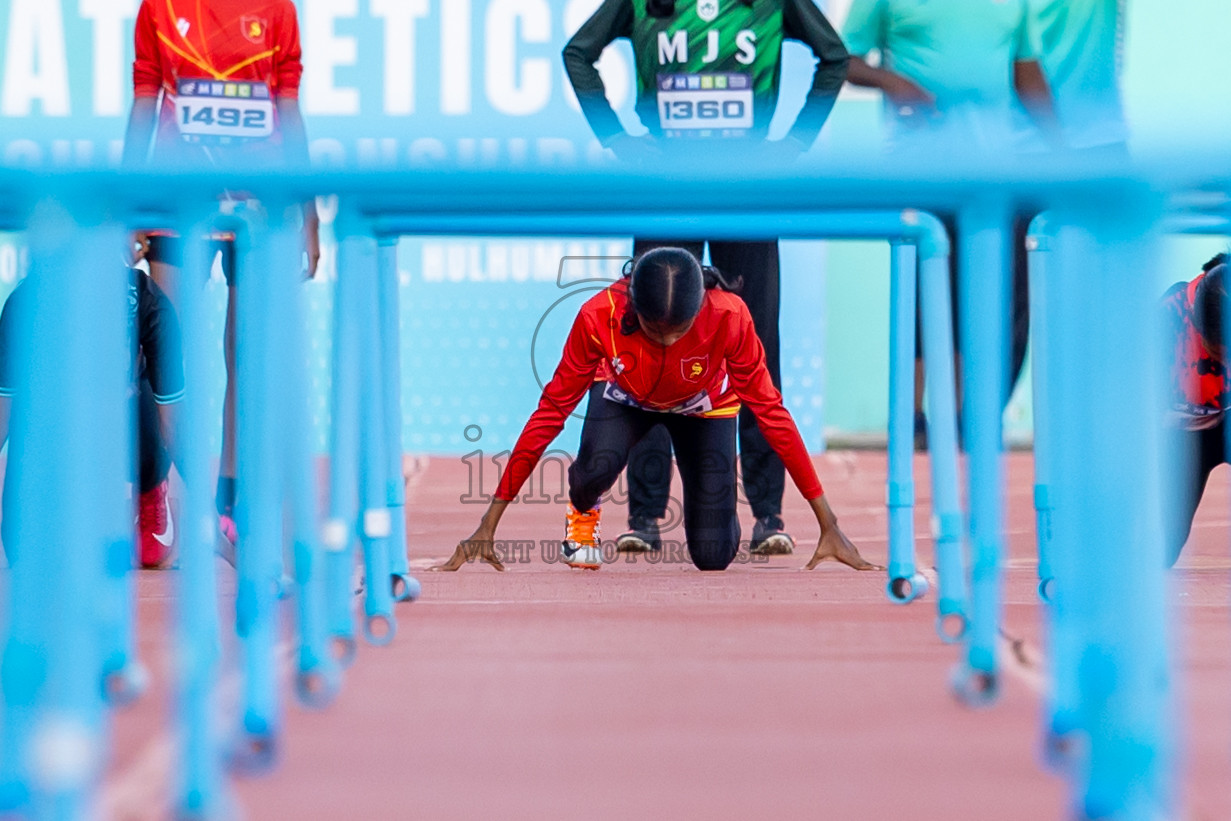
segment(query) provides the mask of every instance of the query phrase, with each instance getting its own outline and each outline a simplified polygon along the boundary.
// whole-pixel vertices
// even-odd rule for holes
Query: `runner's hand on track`
[[[824,561],[836,561],[860,571],[878,571],[886,568],[866,561],[861,555],[858,550],[839,528],[835,525],[822,535],[815,552],[804,569],[811,570]]]
[[[444,563],[431,567],[432,571],[455,571],[476,558],[491,565],[498,571],[504,571],[505,567],[495,552],[493,534],[480,527],[470,538],[459,543],[450,559]]]

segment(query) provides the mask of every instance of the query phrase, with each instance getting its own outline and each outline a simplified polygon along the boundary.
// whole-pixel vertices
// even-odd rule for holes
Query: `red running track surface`
[[[362,648],[336,703],[323,713],[302,709],[289,696],[281,762],[273,775],[236,782],[235,799],[249,819],[694,818],[1020,820],[1064,817],[1065,784],[1039,766],[1036,753],[1044,676],[1040,609],[1036,601],[1029,454],[1009,456],[1009,559],[1004,627],[1019,645],[1004,644],[1004,694],[994,709],[976,712],[957,705],[947,691],[947,676],[958,652],[935,638],[935,596],[905,607],[886,602],[883,573],[861,574],[831,565],[803,572],[817,530],[797,493],[787,490],[787,523],[800,542],[796,555],[703,575],[687,565],[620,561],[593,573],[533,559],[501,573],[471,565],[452,575],[423,572],[473,530],[483,507],[459,504],[468,474],[458,459],[417,460],[409,485],[410,555],[424,586],[421,601],[399,607],[399,635],[388,648]],[[1227,481],[1218,470],[1174,580],[1185,723],[1184,818],[1213,821],[1231,817],[1231,704]],[[169,572],[140,576],[141,647],[157,679],[153,694],[115,719],[115,757],[103,798],[113,818],[165,818],[174,747],[165,732]],[[838,451],[818,458],[818,467],[846,532],[875,562],[886,560],[885,454]],[[553,540],[563,530],[560,504],[516,505],[504,519],[502,539]],[[929,498],[925,460],[918,460],[918,532],[926,535]],[[622,507],[607,506],[603,533],[613,539],[625,522]],[[220,604],[225,615],[233,605],[233,578],[227,575]],[[221,689],[233,699],[239,678],[230,671]],[[931,549],[921,538],[920,563],[931,566]]]

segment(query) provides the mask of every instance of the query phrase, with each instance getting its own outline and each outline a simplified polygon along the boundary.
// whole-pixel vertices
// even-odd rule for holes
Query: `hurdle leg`
[[[285,254],[287,227],[275,209],[268,217],[246,212],[245,230],[239,231],[237,367],[238,452],[236,523],[238,528],[236,629],[242,643],[245,675],[242,699],[242,732],[234,752],[233,765],[245,771],[263,771],[274,765],[280,718],[277,679],[277,599],[283,591],[283,525],[280,420],[274,412],[279,403],[280,375],[276,373],[279,362],[273,351],[282,330],[268,320],[276,296],[277,266],[290,266],[299,257]]]
[[[378,250],[378,306],[381,355],[379,369],[382,387],[382,413],[385,436],[386,474],[385,503],[390,512],[391,522],[389,545],[392,590],[396,601],[412,601],[419,596],[420,584],[410,573],[407,555],[407,539],[405,515],[405,481],[402,468],[402,427],[400,301],[397,261],[397,236],[380,238]]]
[[[1029,284],[1031,356],[1034,429],[1033,442],[1034,464],[1034,479],[1033,498],[1035,507],[1038,557],[1039,596],[1044,600],[1049,599],[1054,576],[1051,565],[1052,517],[1052,491],[1049,477],[1051,468],[1050,399],[1048,384],[1049,361],[1048,334],[1045,318],[1048,304],[1047,265],[1051,243],[1045,214],[1032,219],[1027,236]]]
[[[926,579],[916,571],[914,520],[915,488],[913,478],[913,438],[914,343],[916,276],[916,251],[912,244],[896,240],[890,242],[890,348],[888,470],[886,493],[889,523],[889,552],[887,594],[895,603],[908,603],[924,595],[928,587]]]
[[[221,639],[218,612],[216,541],[217,519],[214,503],[212,436],[216,431],[217,417],[210,410],[204,390],[188,390],[177,421],[177,466],[185,485],[179,541],[179,570],[176,576],[177,602],[175,628],[180,663],[174,668],[173,681],[179,725],[177,783],[173,785],[175,806],[180,817],[209,819],[229,817],[231,804],[223,775],[221,743],[214,696],[219,677]],[[210,262],[205,239],[211,226],[203,214],[201,221],[182,224],[180,234],[186,238],[182,288],[178,296],[186,386],[208,385],[212,372],[210,364],[216,354],[217,338],[213,335],[203,283],[208,282]]]
[[[99,260],[113,260],[124,239],[123,227],[80,203],[62,204],[46,199],[36,206],[28,227],[32,269],[25,285],[28,310],[16,318],[11,354],[18,391],[11,427],[9,498],[14,501],[5,522],[10,563],[8,639],[0,666],[5,702],[0,802],[30,817],[87,817],[106,765],[103,675],[105,656],[116,650],[112,601],[99,593],[110,584],[104,569],[133,525],[123,487],[130,478],[128,396],[131,355],[126,344],[126,274],[119,264],[99,270]],[[104,625],[104,631],[86,629],[87,625]]]
[[[945,642],[956,642],[964,636],[967,628],[968,594],[965,541],[958,468],[956,389],[950,269],[950,244],[944,228],[935,217],[930,217],[932,231],[923,237],[920,244],[920,293],[929,437],[929,466],[931,470],[933,505],[932,527],[938,576],[938,606],[937,633]]]
[[[1072,712],[1053,714],[1079,742],[1070,762],[1071,812],[1075,818],[1163,819],[1174,816],[1176,711],[1172,698],[1163,526],[1161,515],[1163,422],[1159,405],[1162,383],[1157,292],[1146,272],[1153,270],[1159,246],[1152,226],[1162,207],[1149,193],[1127,187],[1094,200],[1069,203],[1055,209],[1054,283],[1064,282],[1064,295],[1049,299],[1050,339],[1056,362],[1073,365],[1053,368],[1049,378],[1056,459],[1052,479],[1061,503],[1054,508],[1053,568],[1056,578],[1052,614],[1057,633],[1074,651],[1055,655],[1057,683],[1071,682]]]
[[[392,531],[392,514],[387,504],[388,452],[385,429],[382,354],[378,301],[379,297],[379,275],[375,240],[365,239],[370,251],[364,255],[365,264],[352,273],[359,296],[357,300],[360,337],[360,409],[359,502],[361,513],[359,528],[367,584],[364,599],[364,636],[369,643],[383,645],[391,641],[395,634],[392,587],[387,581],[393,578],[389,552],[389,542]]]
[[[1080,655],[1073,617],[1067,611],[1074,603],[1057,594],[1053,561],[1080,561],[1080,545],[1069,544],[1064,556],[1054,558],[1054,512],[1056,497],[1052,474],[1059,452],[1080,452],[1081,442],[1072,440],[1062,446],[1060,441],[1065,432],[1063,420],[1057,420],[1051,385],[1060,374],[1053,367],[1050,338],[1053,318],[1066,307],[1056,302],[1062,290],[1049,280],[1054,243],[1047,214],[1042,214],[1032,220],[1028,233],[1030,322],[1034,432],[1033,440],[1034,468],[1033,500],[1035,509],[1038,558],[1039,596],[1047,604],[1046,621],[1050,673],[1045,708],[1046,719],[1042,734],[1042,757],[1046,766],[1062,771],[1075,763],[1076,749],[1074,734],[1081,722],[1078,717],[1080,698],[1077,673]],[[1063,575],[1072,579],[1073,573],[1067,570]]]
[[[989,200],[972,203],[959,214],[961,245],[959,276],[964,381],[963,414],[965,441],[969,455],[968,481],[970,512],[969,532],[972,554],[970,623],[964,664],[955,672],[954,689],[959,698],[970,704],[985,704],[995,700],[998,692],[997,648],[1000,637],[1004,543],[1003,511],[1002,404],[1006,383],[1008,286],[1007,275],[1009,268],[1008,211],[1003,202]]]
[[[310,441],[309,404],[307,385],[305,326],[303,308],[304,286],[297,270],[290,266],[280,266],[269,272],[274,295],[266,321],[281,331],[272,354],[277,363],[277,414],[281,435],[281,478],[290,507],[291,540],[297,619],[297,661],[296,692],[301,703],[311,707],[322,707],[330,703],[340,687],[340,672],[328,652],[324,569],[319,536],[317,474]],[[277,259],[299,259],[301,238],[295,233],[286,230],[271,237]]]
[[[332,411],[329,487],[329,517],[321,539],[325,549],[326,601],[329,634],[335,646],[337,658],[346,667],[353,660],[356,648],[353,618],[354,589],[353,584],[359,475],[360,371],[359,307],[353,273],[375,262],[369,259],[374,251],[361,237],[344,234],[340,236],[338,275],[334,295],[331,405]],[[338,228],[347,227],[342,221]]]

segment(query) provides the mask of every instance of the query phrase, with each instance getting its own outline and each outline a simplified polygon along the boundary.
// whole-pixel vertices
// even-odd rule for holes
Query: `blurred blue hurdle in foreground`
[[[325,702],[354,646],[354,545],[362,545],[365,572],[363,632],[373,642],[393,638],[392,600],[416,592],[397,545],[404,498],[400,485],[391,239],[401,234],[546,234],[881,238],[893,245],[894,371],[888,494],[892,522],[890,595],[908,601],[923,590],[908,528],[913,493],[902,408],[911,383],[902,372],[915,271],[922,279],[930,405],[941,617],[957,618],[949,636],[962,642],[953,691],[968,704],[990,704],[1000,690],[1001,587],[1005,543],[1001,423],[1010,214],[1018,197],[1049,209],[1046,281],[1038,320],[1047,330],[1047,483],[1054,489],[1047,571],[1052,599],[1053,685],[1045,731],[1052,737],[1080,737],[1063,759],[1075,817],[1130,819],[1168,817],[1175,807],[1175,729],[1158,503],[1160,435],[1153,410],[1157,387],[1151,366],[1153,305],[1148,279],[1130,273],[1150,260],[1167,213],[1161,190],[1187,190],[1201,177],[1170,174],[1139,183],[1126,168],[1035,167],[1029,180],[995,168],[951,169],[951,175],[884,163],[868,169],[741,169],[728,178],[708,168],[645,169],[634,173],[405,173],[152,178],[94,174],[51,176],[0,174],[0,220],[30,231],[36,273],[55,294],[49,310],[95,337],[118,332],[119,322],[62,283],[122,239],[121,222],[154,209],[182,226],[201,222],[184,203],[207,203],[220,185],[259,193],[265,211],[244,216],[251,260],[264,260],[272,276],[246,285],[241,341],[248,363],[241,372],[243,535],[259,544],[242,560],[239,611],[247,680],[236,763],[264,767],[275,750],[281,710],[274,678],[279,593],[297,595],[299,692],[312,703]],[[34,536],[55,519],[96,558],[60,577],[28,574],[18,561],[11,574],[3,667],[5,706],[4,800],[40,815],[76,816],[90,801],[105,757],[104,650],[131,646],[84,631],[90,590],[104,584],[103,557],[120,536],[101,502],[118,504],[123,472],[116,455],[92,438],[48,437],[22,429],[31,443],[45,443],[48,464],[70,464],[107,494],[24,495],[20,522]],[[287,221],[274,203],[293,203],[318,190],[341,195],[341,271],[336,300],[332,454],[328,516],[320,517],[301,441],[302,367],[285,354],[297,348],[254,317],[276,317],[301,334]],[[189,644],[180,680],[186,783],[178,786],[180,807],[196,815],[219,815],[226,800],[209,708],[200,705],[218,669],[209,551],[208,454],[185,441],[191,539],[181,578],[181,634]],[[928,210],[956,211],[962,228],[963,419],[968,450],[968,521],[959,507],[947,292],[946,247]],[[31,394],[51,390],[42,368],[69,368],[76,385],[118,385],[119,366],[82,333],[32,356]],[[185,319],[190,374],[206,354],[195,307]],[[65,565],[54,543],[32,537],[31,561],[47,572]],[[66,423],[121,425],[67,401],[55,411]],[[67,609],[54,627],[29,615],[48,595]],[[198,409],[188,411],[196,435],[208,423]],[[284,582],[288,543],[294,584]],[[33,472],[21,481],[42,483],[52,478]],[[91,298],[106,301],[103,284]]]

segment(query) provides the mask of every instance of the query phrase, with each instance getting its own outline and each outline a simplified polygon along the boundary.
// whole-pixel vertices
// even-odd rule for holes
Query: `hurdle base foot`
[[[399,603],[416,601],[421,593],[421,584],[416,578],[406,573],[396,573],[391,575],[391,591],[394,601]]]

